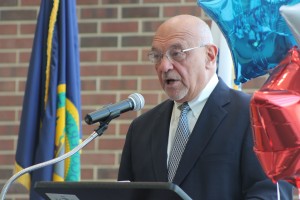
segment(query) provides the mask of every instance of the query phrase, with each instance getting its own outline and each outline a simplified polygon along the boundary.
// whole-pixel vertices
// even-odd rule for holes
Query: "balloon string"
[[[279,182],[277,182],[277,200],[280,200],[280,191]]]
[[[298,177],[295,178],[296,186],[295,190],[297,190],[297,194],[296,192],[298,198],[296,198],[300,200],[300,178]]]

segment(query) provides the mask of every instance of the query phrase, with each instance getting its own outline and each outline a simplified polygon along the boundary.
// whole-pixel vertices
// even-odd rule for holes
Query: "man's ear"
[[[208,62],[215,63],[217,58],[218,50],[218,48],[213,44],[208,45],[206,46],[207,50],[207,52]]]

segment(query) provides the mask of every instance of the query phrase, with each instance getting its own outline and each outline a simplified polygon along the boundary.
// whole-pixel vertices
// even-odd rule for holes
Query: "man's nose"
[[[160,63],[158,65],[160,66],[158,66],[160,71],[166,72],[174,68],[173,67],[172,61],[165,53],[162,58]]]

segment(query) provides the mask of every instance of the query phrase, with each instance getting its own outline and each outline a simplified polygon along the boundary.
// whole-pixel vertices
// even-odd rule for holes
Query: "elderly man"
[[[170,99],[163,102],[134,120],[129,128],[122,156],[119,172],[119,180],[155,182],[172,182],[178,185],[194,200],[210,200],[277,199],[276,185],[269,180],[264,173],[253,151],[253,141],[250,123],[249,104],[250,96],[242,92],[230,89],[216,74],[216,62],[218,50],[214,44],[210,30],[206,23],[197,17],[188,15],[180,15],[169,19],[159,27],[154,37],[151,50],[148,54],[150,61],[154,64],[161,86]],[[291,199],[292,192],[289,183],[281,182],[281,199]]]

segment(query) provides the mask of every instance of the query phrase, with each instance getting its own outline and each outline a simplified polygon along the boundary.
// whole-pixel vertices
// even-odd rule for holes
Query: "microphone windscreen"
[[[129,97],[133,102],[134,106],[133,110],[137,110],[135,111],[141,110],[144,106],[145,102],[144,98],[141,94],[137,93],[132,93],[134,94],[129,95],[128,99]]]

